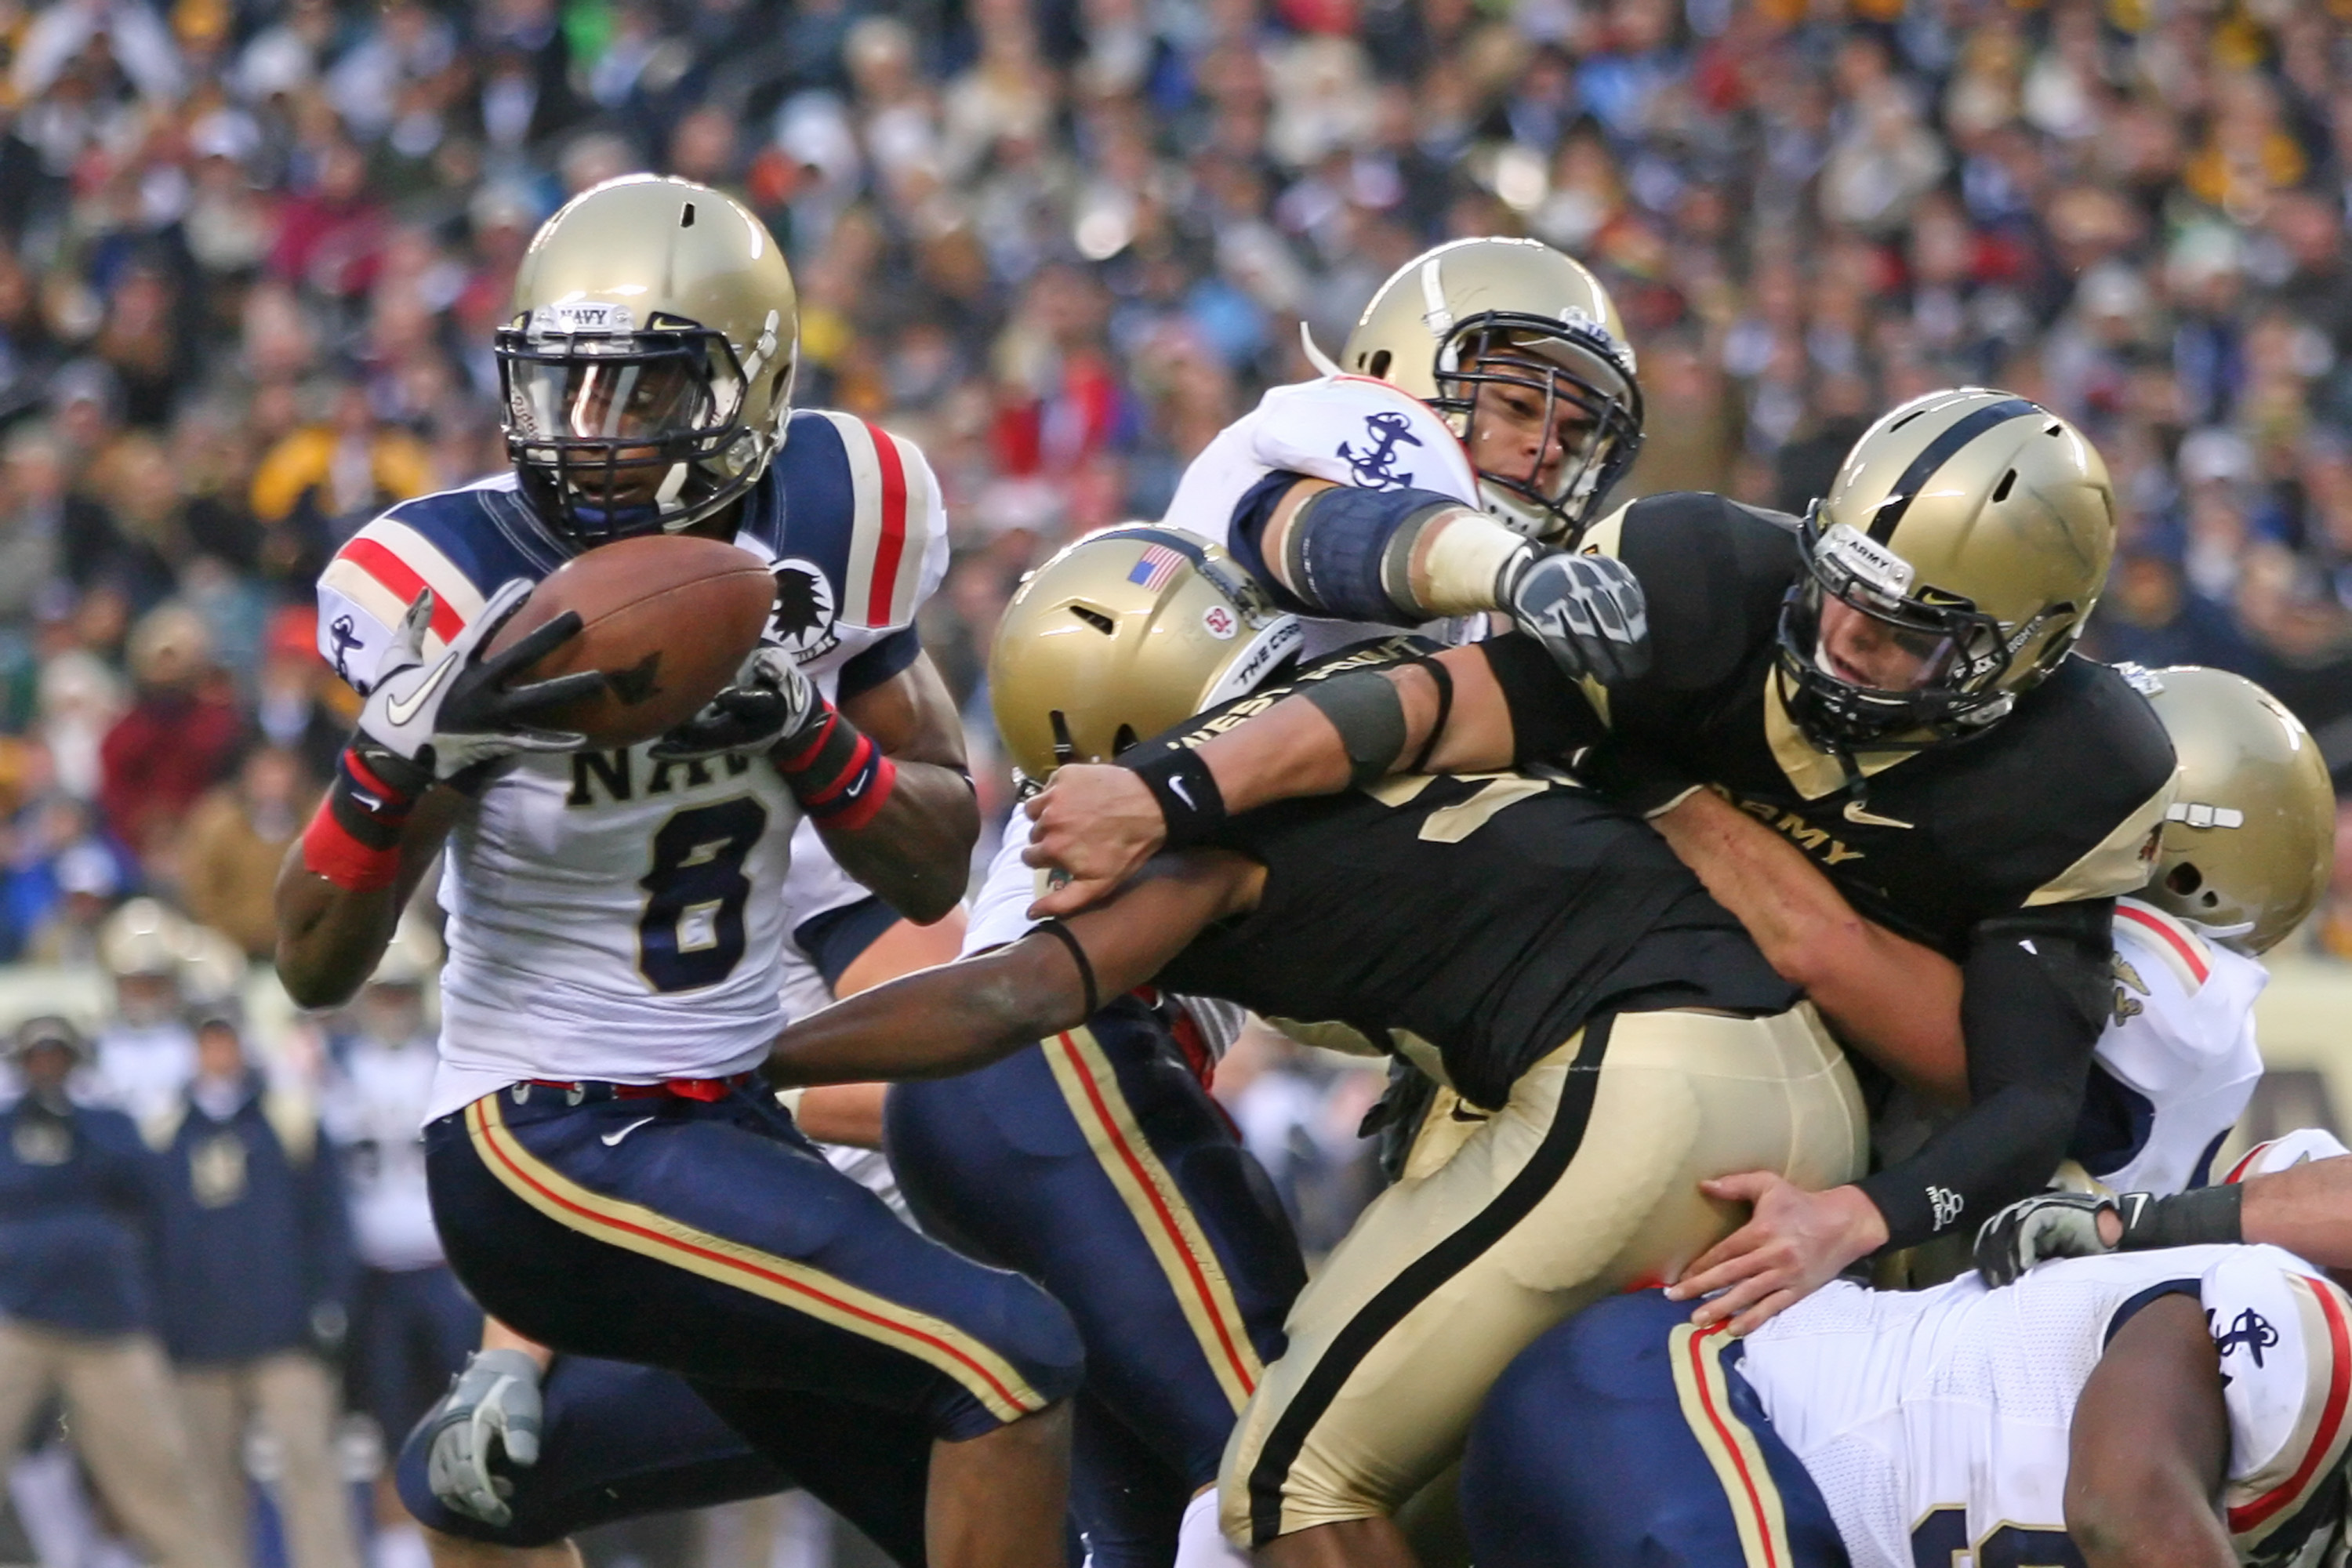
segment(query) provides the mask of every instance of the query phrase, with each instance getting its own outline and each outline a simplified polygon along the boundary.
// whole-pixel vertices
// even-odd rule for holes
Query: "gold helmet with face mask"
[[[549,524],[584,544],[689,527],[716,514],[751,489],[782,441],[797,353],[797,294],[781,250],[758,218],[727,195],[686,180],[635,174],[599,184],[574,198],[541,226],[520,264],[509,321],[496,336],[508,451],[528,497]]]
[[[1981,731],[2059,664],[2077,639],[2105,577],[2116,537],[2113,495],[2104,461],[2078,430],[2038,404],[1998,390],[1967,388],[1927,394],[1884,416],[1859,438],[1801,529],[1808,575],[1793,589],[1781,616],[1778,666],[1787,709],[1809,739],[1826,751],[1916,749]]]
[[[1062,550],[1025,578],[1001,619],[989,660],[989,687],[997,728],[1012,761],[1026,777],[1041,781],[1063,762],[1108,762],[1128,747],[1219,702],[1259,687],[1295,659],[1304,634],[1296,617],[1275,609],[1265,591],[1216,546],[1177,530],[1128,523],[1089,534]]]
[[[1481,492],[1488,510],[1517,531],[1549,543],[1569,545],[1593,518],[1609,489],[1631,464],[1643,438],[1643,403],[1622,318],[1606,290],[1585,267],[1537,240],[1484,237],[1444,243],[1406,263],[1377,291],[1341,350],[1341,371],[1388,381],[1440,412],[1478,458],[1483,426],[1498,419],[1546,437],[1526,440],[1524,455],[1478,467]],[[1549,437],[1565,420],[1580,433],[1567,450],[1555,452]]]
[[[2259,955],[2290,933],[2316,906],[2331,873],[2336,802],[2327,766],[2305,727],[2267,691],[2242,676],[2202,667],[2171,667],[2150,671],[2126,665],[2125,673],[2148,699],[2172,742],[2180,770],[2177,793],[2161,831],[2155,869],[2140,899],[2210,930],[2216,940],[2244,952]]]

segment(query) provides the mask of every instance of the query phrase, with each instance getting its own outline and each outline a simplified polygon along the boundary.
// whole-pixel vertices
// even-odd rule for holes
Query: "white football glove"
[[[2100,1237],[2098,1219],[2101,1213],[2121,1214],[2115,1199],[2103,1195],[2051,1190],[2017,1201],[1992,1215],[1980,1228],[1972,1249],[1977,1268],[1989,1286],[1998,1288],[2011,1283],[2038,1262],[2053,1258],[2103,1256],[2116,1249]]]
[[[489,1466],[495,1450],[512,1467],[529,1468],[538,1461],[542,1415],[540,1366],[528,1353],[513,1348],[476,1351],[428,1420],[433,1423],[427,1461],[428,1487],[442,1503],[461,1513],[500,1528],[511,1522],[513,1513],[505,1500],[513,1493],[513,1482],[492,1475]]]
[[[490,640],[531,594],[531,583],[515,578],[498,589],[477,617],[452,639],[439,658],[427,665],[423,649],[436,604],[431,589],[421,592],[402,620],[361,713],[357,730],[369,752],[400,759],[418,782],[446,781],[467,769],[519,752],[574,751],[585,743],[582,734],[534,728],[530,718],[554,706],[591,695],[604,687],[604,676],[588,670],[508,688],[505,683],[579,632],[582,623],[577,612],[566,611],[494,656],[483,657]]]

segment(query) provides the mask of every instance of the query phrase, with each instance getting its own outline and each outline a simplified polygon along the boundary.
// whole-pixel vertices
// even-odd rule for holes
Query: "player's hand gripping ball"
[[[485,645],[512,627],[531,589],[520,578],[499,588],[471,624],[456,633],[437,659],[427,662],[424,647],[437,605],[431,589],[419,593],[397,628],[359,718],[359,737],[375,756],[378,773],[397,773],[396,785],[420,787],[520,752],[566,751],[582,744],[581,734],[545,725],[555,712],[590,694],[602,683],[594,675],[562,675],[514,684],[525,668],[547,658],[579,631],[579,617],[566,613],[544,617],[525,635],[507,637],[502,650],[486,653]]]
[[[694,716],[665,735],[652,749],[653,756],[667,761],[688,761],[722,755],[763,753],[807,731],[819,710],[814,689],[786,649],[764,643],[749,656],[731,684],[722,689]]]
[[[499,1456],[510,1467],[526,1468],[537,1463],[543,1415],[539,1364],[522,1350],[500,1348],[476,1351],[428,1420],[432,1426],[427,1460],[427,1481],[436,1498],[454,1510],[498,1527],[511,1523],[512,1481],[492,1474],[491,1460]]]

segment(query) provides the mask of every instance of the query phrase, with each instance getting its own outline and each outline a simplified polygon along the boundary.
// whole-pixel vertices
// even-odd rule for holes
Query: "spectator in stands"
[[[435,488],[428,454],[412,434],[385,426],[376,418],[364,387],[353,382],[335,390],[330,418],[289,433],[264,456],[252,481],[251,510],[257,522],[277,538],[272,547],[286,558],[286,571],[305,591],[337,547],[370,518],[388,505]]]
[[[151,1251],[161,1230],[163,1198],[154,1158],[126,1115],[78,1103],[67,1085],[84,1051],[79,1032],[60,1017],[29,1019],[14,1033],[7,1054],[22,1091],[0,1114],[0,1475],[11,1470],[36,1411],[53,1396],[62,1396],[79,1451],[107,1503],[159,1568],[238,1568],[216,1518],[204,1499],[170,1374],[154,1334]]]
[[[212,661],[212,639],[201,618],[184,605],[164,604],[142,617],[131,637],[128,657],[135,694],[132,705],[106,734],[100,752],[102,773],[99,800],[103,824],[152,869],[173,853],[179,830],[197,798],[228,773],[245,727],[224,672]]]
[[[196,1069],[195,1037],[184,1013],[189,997],[184,973],[191,947],[190,929],[185,920],[152,898],[140,898],[126,903],[107,919],[100,932],[99,957],[113,988],[113,1010],[96,1034],[94,1064],[98,1087],[108,1100],[146,1126],[172,1114]]]
[[[189,815],[178,857],[179,887],[183,905],[196,921],[226,934],[254,962],[267,962],[275,952],[274,886],[278,867],[319,789],[296,753],[278,746],[260,743],[247,751],[233,783],[217,787],[198,802]]]
[[[345,1321],[351,1235],[334,1150],[322,1142],[314,1107],[294,1093],[269,1088],[245,1056],[237,1018],[215,1009],[196,1025],[196,1074],[165,1119],[148,1131],[163,1158],[163,1204],[157,1269],[160,1324],[197,1458],[197,1469],[215,1514],[227,1521],[236,1559],[248,1560],[244,1434],[257,1418],[277,1440],[281,1469],[274,1489],[293,1568],[360,1568],[353,1522],[334,1444],[340,1401],[321,1352],[340,1350]]]

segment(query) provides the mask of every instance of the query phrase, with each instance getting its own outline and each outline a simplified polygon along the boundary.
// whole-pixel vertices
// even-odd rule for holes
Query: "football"
[[[625,747],[655,739],[689,717],[730,682],[769,624],[775,582],[761,559],[730,543],[692,536],[658,535],[620,541],[591,550],[548,576],[492,640],[493,654],[567,610],[579,612],[583,629],[515,679],[515,683],[594,669],[605,677],[602,691],[548,710],[534,721],[546,728],[580,731],[597,750]]]

